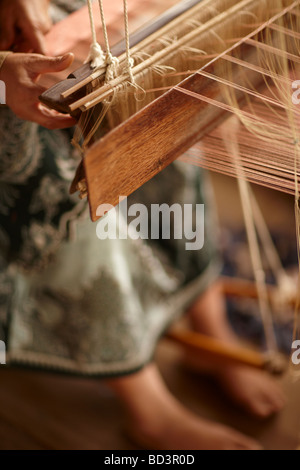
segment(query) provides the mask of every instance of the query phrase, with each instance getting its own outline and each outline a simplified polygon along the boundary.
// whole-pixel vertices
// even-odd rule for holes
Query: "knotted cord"
[[[127,72],[129,76],[131,84],[135,84],[135,80],[133,74],[134,61],[131,57],[130,48],[130,41],[129,24],[128,5],[127,0],[123,0],[124,12],[125,32],[126,52]]]
[[[87,0],[89,14],[91,30],[92,38],[92,42],[90,50],[89,55],[86,62],[91,62],[91,64],[92,68],[96,69],[101,68],[104,66],[105,62],[105,56],[103,51],[100,45],[97,40],[97,37],[95,24],[94,17],[93,13],[92,0]]]
[[[135,84],[135,81],[133,73],[134,61],[131,56],[130,45],[129,19],[128,8],[128,0],[123,0],[124,19],[126,54],[126,69],[120,73],[119,68],[120,64],[119,59],[112,55],[109,40],[104,8],[103,0],[98,0],[103,35],[106,53],[105,54],[97,40],[95,22],[92,4],[92,0],[87,0],[90,20],[92,38],[92,42],[89,55],[87,61],[91,61],[91,67],[97,69],[106,67],[106,71],[105,82],[108,83],[115,79],[120,74],[126,73],[128,76],[131,84]]]
[[[98,0],[98,1],[100,12],[102,26],[102,30],[104,38],[105,45],[106,51],[105,63],[107,68],[106,69],[106,76],[105,81],[108,82],[112,80],[117,77],[118,73],[118,70],[119,62],[118,58],[113,56],[111,52],[108,35],[106,21],[104,11],[103,0]]]

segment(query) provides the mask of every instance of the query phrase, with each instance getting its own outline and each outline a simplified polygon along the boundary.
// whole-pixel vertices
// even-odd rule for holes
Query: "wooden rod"
[[[257,299],[258,297],[257,289],[255,283],[251,281],[236,278],[226,277],[222,277],[220,281],[224,292],[225,296],[231,297],[248,298],[253,299]],[[278,290],[277,286],[269,285],[267,287],[270,301],[275,300]],[[291,307],[296,306],[297,300],[297,293],[295,288],[295,295],[290,298],[288,302]]]
[[[78,83],[69,89],[61,93],[62,100],[63,99],[65,99],[81,89],[82,88],[98,78],[105,74],[106,68],[107,67],[103,67],[99,69],[98,69],[90,75],[82,80]]]
[[[239,365],[243,365],[258,369],[267,369],[275,373],[282,373],[286,367],[286,360],[281,356],[276,356],[273,363],[268,356],[253,350],[242,347],[232,346],[225,343],[217,339],[200,334],[192,331],[175,329],[169,332],[165,338],[183,347],[192,351],[196,354],[205,354],[216,360],[223,364],[227,363]]]
[[[265,357],[260,353],[244,348],[234,347],[224,343],[222,341],[191,331],[183,330],[174,330],[168,333],[166,337],[173,342],[192,349],[196,352],[201,353],[207,353],[217,358],[221,358],[227,362],[232,362],[240,364],[245,364],[258,369],[264,369],[266,364]]]

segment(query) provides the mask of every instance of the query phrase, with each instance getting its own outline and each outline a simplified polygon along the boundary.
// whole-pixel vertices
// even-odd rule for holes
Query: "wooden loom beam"
[[[201,139],[208,132],[222,122],[224,114],[212,109],[208,113],[206,104],[183,94],[176,90],[171,90],[112,131],[105,137],[88,149],[85,155],[84,164],[89,194],[95,194],[94,199],[89,197],[92,221],[98,220],[97,207],[104,202],[114,206],[118,204],[120,196],[129,196],[136,188],[136,181],[141,186],[165,168]],[[185,86],[190,90],[200,93],[203,89],[203,80],[198,76],[193,76],[187,80]],[[116,187],[113,175],[118,175],[118,186]]]
[[[258,299],[258,294],[257,287],[255,282],[243,279],[230,277],[222,277],[220,280],[222,287],[224,295],[230,298],[230,297],[256,299]],[[274,302],[278,302],[278,289],[275,285],[271,285],[267,285],[269,299],[271,303]],[[295,308],[297,304],[297,293],[295,289],[295,294],[289,298],[288,303],[290,307]]]
[[[264,354],[249,348],[241,346],[235,346],[229,345],[217,339],[188,330],[176,328],[171,330],[166,336],[166,339],[180,346],[184,349],[193,353],[193,355],[201,354],[201,357],[205,356],[209,360],[216,361],[220,366],[220,361],[222,361],[222,366],[229,364],[242,365],[258,369],[267,370],[274,374],[281,374],[285,371],[287,361],[281,354],[277,354],[273,357]]]

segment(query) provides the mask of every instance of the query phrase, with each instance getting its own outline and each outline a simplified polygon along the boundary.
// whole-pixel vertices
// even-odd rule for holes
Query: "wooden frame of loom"
[[[84,157],[84,169],[80,167],[75,183],[86,176],[92,220],[98,220],[97,209],[100,204],[107,203],[114,205],[118,204],[120,195],[128,195],[154,176],[223,121],[228,113],[204,101],[195,100],[192,94],[202,93],[210,100],[220,99],[220,89],[203,74],[195,73],[178,85],[182,90],[186,90],[187,94],[181,92],[175,87],[131,117],[88,148]],[[238,364],[246,364],[258,368],[269,368],[269,358],[260,353],[242,348],[228,348],[228,346],[200,335],[174,330],[166,336],[170,340],[196,352],[200,351],[216,359],[220,358]],[[63,82],[44,94],[42,98],[43,103],[59,111],[66,112],[70,111],[69,105],[82,97],[83,89],[64,100],[59,97],[62,93],[89,76],[92,72],[89,65],[85,65]],[[223,288],[225,295],[232,296],[257,298],[257,288],[252,282],[223,279]],[[144,37],[145,31],[140,31],[133,37],[133,45]],[[205,74],[214,73],[215,61],[205,67]],[[125,50],[122,44],[114,48],[114,54],[119,55]],[[185,9],[181,5],[171,13],[175,17]],[[157,24],[154,22],[146,28],[147,33],[153,29],[157,30]],[[158,24],[163,25],[167,21],[168,14],[159,19]],[[243,54],[247,56],[248,46],[242,44]],[[196,0],[188,0],[185,4],[194,5]],[[271,299],[275,291],[270,287],[269,294]],[[282,371],[284,367],[281,362],[276,369]],[[224,14],[221,19],[228,21]],[[295,303],[296,299],[291,299],[291,304]],[[260,2],[254,0],[253,5]],[[242,3],[252,3],[246,0]],[[292,0],[285,2],[292,4]]]
[[[176,87],[168,91],[90,146],[86,151],[83,159],[84,171],[80,168],[76,182],[82,178],[86,178],[88,196],[92,221],[96,221],[99,217],[97,210],[102,203],[114,205],[118,205],[120,196],[128,196],[166,167],[222,122],[226,117],[227,112],[192,97],[193,93],[204,95],[210,99],[215,100],[220,98],[220,89],[218,85],[199,73],[195,73],[179,84],[180,90]],[[61,100],[61,93],[88,76],[91,72],[89,65],[85,65],[66,80],[45,93],[42,97],[42,102],[48,106],[64,112],[70,111],[70,102],[78,100],[82,96],[83,90],[65,100]],[[222,13],[204,25],[204,30],[224,28],[232,22],[238,8],[242,4],[249,7],[249,11],[255,11],[259,6],[260,0],[242,0],[237,5]],[[168,12],[158,22],[154,22],[146,28],[146,34],[155,30],[171,18]],[[141,30],[134,37],[134,44],[142,40],[145,35],[145,31]],[[204,67],[206,73],[214,73],[215,61]],[[172,13],[174,19],[185,9],[180,5]],[[114,50],[114,54],[120,54],[124,50],[122,45],[118,45]],[[247,45],[242,45],[242,55],[247,57]],[[184,5],[189,7],[195,4],[195,0],[188,0]],[[293,4],[292,0],[288,0],[284,3]],[[80,189],[80,185],[77,184],[76,189]],[[187,95],[181,92],[187,90]]]

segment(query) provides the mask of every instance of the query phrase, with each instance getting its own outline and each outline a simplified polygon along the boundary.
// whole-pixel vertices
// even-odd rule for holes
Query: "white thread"
[[[117,77],[118,73],[119,62],[118,58],[112,55],[111,53],[106,23],[104,11],[103,0],[98,0],[100,12],[102,27],[105,45],[106,50],[105,63],[107,67],[105,81],[108,82],[112,80]]]
[[[257,289],[259,306],[264,330],[267,348],[268,352],[272,355],[278,352],[278,347],[274,329],[271,310],[270,310],[268,293],[266,283],[266,279],[260,252],[259,244],[257,236],[253,211],[251,202],[251,198],[249,189],[249,185],[246,180],[237,174],[237,179],[241,200],[244,219],[248,241],[252,265]],[[236,166],[240,159],[239,146],[234,137],[240,125],[240,122],[236,117],[230,129],[231,142],[224,138],[225,144],[229,153],[236,161]]]
[[[87,0],[90,20],[92,35],[92,43],[87,61],[91,61],[92,68],[99,68],[105,66],[107,67],[105,81],[108,82],[112,80],[118,76],[119,62],[118,58],[113,56],[110,48],[107,28],[104,11],[103,0],[98,0],[99,7],[106,52],[106,54],[104,54],[101,47],[97,41],[95,24],[94,20],[92,4],[92,0]],[[134,60],[131,56],[130,51],[130,39],[129,26],[128,5],[127,0],[123,0],[124,10],[125,35],[126,51],[126,71],[129,76],[130,83],[135,85],[135,80],[133,74]]]
[[[130,48],[130,41],[129,24],[128,7],[127,0],[123,0],[124,10],[125,31],[126,52],[127,64],[127,70],[131,83],[134,84],[135,82],[134,76],[132,70],[134,66],[134,61],[131,57]]]
[[[85,63],[91,62],[91,67],[96,70],[104,67],[105,65],[105,57],[101,47],[98,43],[93,43],[90,48],[90,51],[87,59]]]
[[[93,15],[92,0],[87,0],[91,28],[92,38],[92,43],[90,49],[90,50],[86,63],[91,62],[91,67],[96,69],[99,68],[103,67],[105,63],[105,56],[101,47],[97,40],[97,38],[95,24]]]
[[[288,275],[283,266],[276,248],[260,208],[251,187],[249,185],[249,191],[251,198],[256,227],[264,249],[265,254],[267,258],[269,266],[276,280],[278,288],[277,303],[275,306],[282,308],[283,303],[288,303],[291,299],[295,298],[295,289],[294,280]]]
[[[106,22],[104,13],[103,0],[98,0],[100,12],[101,19],[103,32],[104,39],[105,43],[106,53],[109,54],[110,54],[110,48],[107,30]]]
[[[92,39],[93,43],[97,43],[96,31],[95,26],[93,14],[92,1],[93,0],[87,0],[89,13],[91,28],[92,35]]]
[[[265,273],[263,268],[255,226],[254,218],[252,210],[249,188],[249,184],[244,179],[238,178],[238,182],[242,205],[249,245],[251,260],[257,287],[260,310],[265,333],[267,348],[270,353],[274,353],[278,352],[278,347],[273,325],[272,316],[269,306]]]
[[[115,79],[118,75],[118,72],[119,62],[118,58],[109,53],[106,57],[107,70],[106,71],[106,77],[105,81],[108,82]]]

